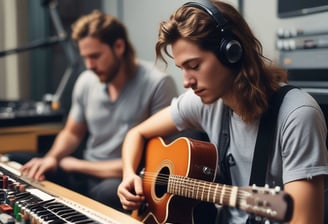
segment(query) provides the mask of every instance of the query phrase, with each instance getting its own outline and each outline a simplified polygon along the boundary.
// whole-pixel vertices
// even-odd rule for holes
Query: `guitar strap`
[[[221,128],[219,136],[218,146],[219,152],[219,170],[216,182],[224,184],[231,185],[230,165],[228,159],[226,155],[230,142],[230,130],[229,132],[230,127],[230,123],[231,109],[224,105],[223,110],[222,120],[221,125],[222,123]]]
[[[249,183],[250,185],[254,184],[258,186],[264,186],[265,184],[267,165],[268,167],[269,156],[273,153],[274,141],[276,130],[277,119],[280,106],[285,95],[288,91],[296,87],[290,85],[286,85],[281,87],[278,91],[274,93],[269,103],[269,108],[263,115],[260,121],[259,127],[258,134],[256,141],[254,154],[251,172],[250,182]],[[229,146],[230,140],[230,131],[229,131],[231,111],[227,106],[224,106],[222,119],[222,123],[221,130],[219,136],[218,148],[219,150],[219,175],[216,180],[218,182],[224,184],[232,184],[231,180],[230,167],[231,162],[229,158],[226,154]],[[261,221],[257,221],[255,217],[250,215],[247,221],[247,224],[255,224],[264,223]],[[222,211],[221,215],[228,215]],[[223,209],[227,209],[226,206],[223,206]]]
[[[250,180],[249,184],[250,186],[254,184],[258,186],[265,186],[266,172],[267,168],[269,159],[269,155],[272,155],[273,150],[274,146],[274,142],[276,131],[278,113],[283,99],[286,93],[290,90],[296,87],[290,85],[286,85],[281,87],[278,91],[274,93],[269,103],[269,107],[267,111],[263,115],[261,119],[257,137],[256,142],[253,160]]]
[[[275,145],[274,141],[276,132],[277,124],[277,119],[280,106],[285,95],[288,91],[296,87],[290,85],[286,85],[281,87],[278,91],[274,93],[269,103],[269,107],[267,111],[263,115],[261,119],[257,137],[256,142],[253,160],[250,180],[249,185],[254,184],[258,186],[264,186],[266,177],[266,171],[269,164],[269,156],[272,155],[274,146]],[[246,224],[261,224],[266,223],[265,220],[261,220],[255,219],[257,218],[250,214]]]

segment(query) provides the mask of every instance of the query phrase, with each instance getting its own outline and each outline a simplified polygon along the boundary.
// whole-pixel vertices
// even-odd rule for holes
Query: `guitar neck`
[[[238,207],[238,198],[241,198],[240,195],[241,194],[238,187],[209,182],[191,178],[180,176],[173,175],[169,177],[168,181],[167,192],[173,194],[185,197],[218,204],[233,207]]]
[[[252,186],[250,187],[240,187],[225,185],[187,177],[174,175],[168,177],[167,188],[167,192],[180,196],[218,204],[240,209],[252,214],[281,222],[285,222],[291,219],[293,208],[293,199],[285,192],[280,190],[280,188],[272,188]]]

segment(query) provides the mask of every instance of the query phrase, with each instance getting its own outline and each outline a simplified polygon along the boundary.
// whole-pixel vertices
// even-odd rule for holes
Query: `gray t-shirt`
[[[86,71],[81,73],[74,87],[72,99],[72,106],[69,115],[78,122],[85,122],[88,128],[89,136],[87,140],[87,147],[84,151],[84,158],[91,161],[96,161],[121,158],[121,146],[124,138],[128,130],[164,107],[169,105],[173,97],[177,96],[177,91],[172,77],[159,71],[153,64],[140,60],[136,75],[126,83],[116,101],[112,102],[108,95],[106,84],[100,82],[97,76],[91,71]]]
[[[307,93],[300,89],[292,89],[286,95],[282,103],[278,116],[277,131],[273,157],[268,160],[272,161],[268,173],[266,183],[271,187],[278,186],[283,187],[283,184],[300,179],[308,179],[318,175],[328,174],[328,154],[326,146],[326,140],[327,130],[324,116],[317,102]],[[220,99],[213,104],[205,105],[201,102],[200,98],[191,91],[187,91],[172,102],[172,115],[176,125],[179,130],[183,130],[189,128],[194,128],[205,131],[208,135],[211,142],[217,146],[221,125],[221,119],[223,108],[223,101]],[[251,123],[246,123],[236,114],[232,112],[230,126],[230,144],[227,153],[232,155],[235,161],[235,165],[230,167],[232,179],[232,184],[236,186],[248,186],[250,177],[253,155],[258,131],[259,121]],[[245,223],[246,214],[235,209],[231,209],[233,220],[222,222],[225,223]]]

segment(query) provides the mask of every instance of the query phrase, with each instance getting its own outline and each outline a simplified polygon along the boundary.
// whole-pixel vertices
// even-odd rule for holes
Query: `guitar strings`
[[[241,209],[241,210],[267,218],[279,221],[284,221],[285,215],[279,215],[279,209],[272,209],[271,204],[267,199],[257,199],[254,194],[261,192],[266,197],[270,194],[274,195],[276,191],[259,187],[251,188],[243,188],[217,183],[207,181],[183,176],[151,172],[145,171],[143,175],[144,184],[149,184],[153,187],[153,184],[161,186],[163,190],[163,186],[167,186],[165,193],[172,194],[179,196],[183,196],[188,198],[202,200],[200,201],[212,202],[218,204]],[[158,189],[154,188],[156,195]],[[280,200],[282,206],[285,202]]]
[[[167,186],[167,193],[173,193],[178,195],[200,200],[205,201],[213,202],[218,204],[225,205],[242,208],[244,205],[243,201],[250,196],[249,192],[238,189],[236,195],[235,201],[239,201],[238,205],[234,204],[231,200],[231,196],[234,191],[232,186],[216,183],[211,183],[204,181],[192,178],[181,176],[164,174],[160,173],[150,172],[145,172],[143,178],[146,183],[156,183],[156,185]]]

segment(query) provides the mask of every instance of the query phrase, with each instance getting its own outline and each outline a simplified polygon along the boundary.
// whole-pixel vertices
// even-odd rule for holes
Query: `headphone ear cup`
[[[219,45],[217,51],[217,56],[221,62],[227,65],[233,65],[238,63],[242,60],[243,51],[242,47],[239,41],[230,34],[229,35],[225,34],[223,34],[219,43]]]

